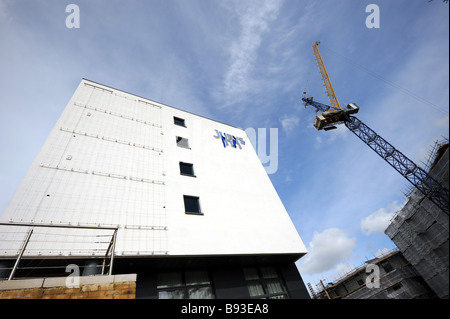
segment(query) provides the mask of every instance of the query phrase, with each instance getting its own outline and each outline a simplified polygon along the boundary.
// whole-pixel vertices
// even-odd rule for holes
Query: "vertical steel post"
[[[33,228],[31,228],[28,232],[28,233],[22,246],[19,253],[18,257],[16,261],[9,277],[8,280],[11,280],[14,276],[17,269],[19,263],[22,257],[28,243],[31,236],[33,232]]]
[[[113,241],[111,249],[111,256],[110,265],[108,273],[108,275],[112,275],[112,273],[114,257],[115,246],[117,234],[117,228],[114,232],[113,237]]]
[[[320,282],[323,288],[325,293],[327,294],[325,295],[329,298],[327,299],[331,299],[324,284],[323,283],[321,279]]]
[[[109,253],[114,241],[114,238],[115,230],[114,233],[113,233],[109,244],[104,257],[103,259],[102,266],[101,275],[104,275],[104,272],[106,264],[106,258],[108,257]]]

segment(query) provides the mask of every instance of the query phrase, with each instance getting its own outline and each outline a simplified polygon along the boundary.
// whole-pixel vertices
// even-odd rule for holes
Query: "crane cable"
[[[388,80],[375,72],[363,66],[352,61],[347,57],[332,50],[322,45],[322,48],[324,48],[334,55],[345,60],[352,66],[356,68],[366,72],[373,77],[377,79],[394,88],[424,104],[428,104],[436,110],[440,112],[444,115],[448,115],[450,113],[443,108],[435,104],[420,97],[411,91],[393,82]]]
[[[304,91],[303,89],[303,93],[302,97],[306,97],[306,94],[309,80],[311,73],[311,72],[313,61],[311,57],[308,69],[306,81]]]

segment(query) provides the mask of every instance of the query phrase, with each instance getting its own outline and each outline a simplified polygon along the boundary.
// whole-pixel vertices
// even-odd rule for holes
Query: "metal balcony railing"
[[[35,223],[0,222],[0,228],[0,256],[9,259],[15,259],[14,265],[11,269],[8,280],[13,279],[21,261],[26,253],[28,258],[49,258],[63,256],[78,257],[80,258],[92,256],[103,259],[101,270],[101,275],[104,275],[107,267],[109,268],[107,274],[112,275],[114,256],[118,227],[111,226],[107,227],[99,225],[83,225]],[[24,234],[23,230],[21,237],[24,239],[17,238],[21,231],[1,231],[4,230],[12,230],[13,227],[28,228]],[[59,232],[51,232],[52,229],[59,229]],[[106,264],[109,259],[109,265]],[[63,232],[60,230],[68,230]]]

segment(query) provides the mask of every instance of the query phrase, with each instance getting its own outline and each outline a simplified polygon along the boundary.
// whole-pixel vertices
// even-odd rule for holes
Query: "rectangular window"
[[[177,146],[189,149],[189,145],[188,140],[189,139],[181,137],[177,136],[176,139]]]
[[[402,286],[401,282],[398,283],[393,286],[392,287],[393,292],[394,291],[399,290]]]
[[[288,299],[289,297],[275,268],[270,266],[268,267],[262,267],[258,268],[254,267],[250,268],[244,268],[244,275],[247,282],[247,287],[251,298],[258,298],[281,299]]]
[[[195,177],[195,176],[193,168],[193,164],[181,162],[179,163],[180,169],[180,173],[181,175],[185,175]]]
[[[185,120],[181,118],[175,117],[174,118],[174,124],[179,126],[186,127],[185,122]]]
[[[183,197],[184,199],[185,213],[190,214],[202,214],[201,209],[200,211],[199,197],[184,195]]]
[[[386,260],[386,261],[381,262],[380,264],[383,269],[384,269],[386,273],[388,273],[394,270],[394,269],[390,263],[390,262]]]
[[[215,298],[209,276],[207,271],[187,271],[185,272],[179,272],[161,273],[157,275],[157,280],[158,299],[213,299]]]

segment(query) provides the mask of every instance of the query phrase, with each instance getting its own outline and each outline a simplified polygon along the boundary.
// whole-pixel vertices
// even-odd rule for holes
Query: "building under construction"
[[[404,206],[394,217],[385,232],[399,249],[380,257],[366,261],[364,265],[355,269],[334,283],[320,283],[320,290],[316,292],[309,286],[313,299],[404,299],[437,298],[449,299],[449,220],[447,215],[429,199],[417,190],[412,188],[408,193],[408,201]],[[436,142],[430,154],[426,167],[427,172],[448,190],[449,184],[449,159],[448,140],[440,143]],[[369,286],[366,282],[371,282],[369,277],[371,273],[368,269],[367,265],[376,265],[379,272],[379,286],[375,288]]]
[[[314,299],[413,299],[436,298],[435,294],[425,282],[420,275],[408,261],[404,257],[400,251],[396,250],[387,253],[381,256],[367,261],[361,266],[355,269],[341,278],[335,283],[330,282],[326,283],[321,282],[321,290],[315,294],[310,287]],[[375,265],[379,278],[378,284],[375,286],[374,280],[372,280],[373,274],[372,270]],[[367,282],[373,283],[369,286]]]
[[[388,235],[402,253],[407,261],[414,267],[439,298],[449,298],[449,218],[426,197],[416,190],[409,195],[409,199],[403,208],[397,214],[385,231],[386,235]],[[431,175],[439,181],[444,187],[449,188],[449,146],[448,141],[446,143],[436,144],[434,150],[429,171]]]

